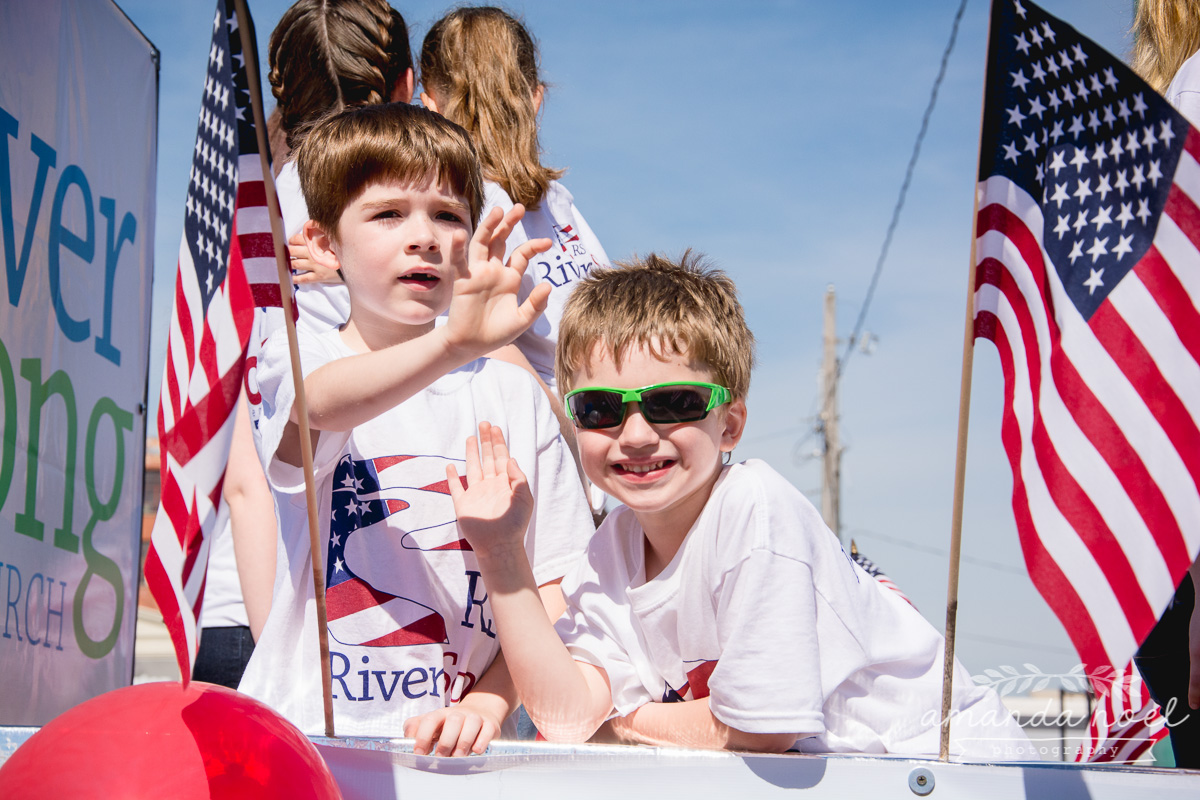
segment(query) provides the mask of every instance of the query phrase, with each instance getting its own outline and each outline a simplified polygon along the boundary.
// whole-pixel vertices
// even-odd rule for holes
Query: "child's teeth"
[[[640,465],[627,465],[626,469],[631,472],[640,473],[648,472],[662,467],[663,463],[662,461],[650,464]]]

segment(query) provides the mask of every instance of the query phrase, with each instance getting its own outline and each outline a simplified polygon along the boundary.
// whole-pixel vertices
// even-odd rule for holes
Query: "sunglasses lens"
[[[708,405],[712,390],[704,387],[682,386],[669,386],[649,391],[643,394],[641,405],[643,414],[648,421],[661,424],[702,420],[707,416]]]
[[[585,391],[571,396],[568,401],[570,405],[572,415],[578,426],[585,429],[597,429],[615,427],[624,420],[624,405],[619,394],[606,391]]]

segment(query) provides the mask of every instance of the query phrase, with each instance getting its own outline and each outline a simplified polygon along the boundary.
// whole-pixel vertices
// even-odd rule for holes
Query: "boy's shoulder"
[[[799,490],[765,461],[750,459],[724,468],[696,524],[717,554],[746,553],[754,549],[764,549],[806,561],[811,560],[813,550],[827,544],[836,546],[836,539],[825,525],[818,511]]]

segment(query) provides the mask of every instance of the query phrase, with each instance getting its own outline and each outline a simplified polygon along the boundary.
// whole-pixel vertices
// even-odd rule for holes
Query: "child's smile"
[[[681,538],[699,515],[720,472],[723,451],[732,449],[744,421],[745,407],[741,399],[711,410],[705,418],[694,422],[659,424],[647,422],[636,403],[627,403],[623,422],[614,427],[576,431],[583,469],[591,481],[634,511],[649,536],[659,529]],[[662,361],[642,346],[629,350],[619,365],[614,364],[608,352],[598,344],[586,368],[575,373],[573,387],[598,386],[629,389],[678,381],[713,381],[712,372],[677,354]]]

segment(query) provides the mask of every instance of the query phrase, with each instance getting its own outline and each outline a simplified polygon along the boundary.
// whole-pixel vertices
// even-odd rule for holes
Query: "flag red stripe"
[[[1133,629],[1145,633],[1153,626],[1157,616],[1139,587],[1135,570],[1092,500],[1062,461],[1046,429],[1040,405],[1034,403],[1030,440],[1036,460],[1056,506],[1091,553]],[[979,235],[995,229],[1001,232],[1016,246],[1039,290],[1039,297],[1043,305],[1047,302],[1045,263],[1036,237],[1008,208],[992,204],[980,212]],[[1003,293],[1017,318],[1018,331],[1023,343],[1032,396],[1040,397],[1042,393],[1042,373],[1039,343],[1028,300],[1007,269],[995,262],[982,271],[990,278],[999,275],[997,287]],[[1050,342],[1060,342],[1060,332],[1049,308],[1044,305],[1037,311],[1047,326]],[[1062,350],[1056,345],[1052,345],[1050,360]],[[1068,405],[1068,409],[1076,419],[1080,410]],[[1004,377],[1007,383],[1012,377],[1007,369]],[[1053,596],[1043,592],[1049,603]]]
[[[1164,377],[1151,356],[1123,318],[1109,302],[1101,305],[1089,323],[1097,339],[1113,358],[1118,367],[1127,378],[1168,437],[1195,482],[1200,475],[1200,432],[1186,407]],[[1176,573],[1176,563],[1171,563],[1171,572]],[[1184,560],[1190,565],[1190,559],[1185,553]]]
[[[160,440],[162,450],[169,453],[181,465],[186,465],[211,439],[223,425],[236,404],[241,383],[244,360],[238,360],[224,375],[220,376],[213,387],[198,403],[188,406],[178,418],[175,424]]]
[[[272,234],[268,232],[260,233],[254,232],[240,234],[238,238],[244,258],[266,258],[275,259],[274,244]]]
[[[1160,487],[1153,479],[1144,461],[1132,446],[1106,408],[1101,404],[1072,363],[1059,348],[1052,355],[1052,369],[1060,394],[1067,406],[1074,409],[1074,417],[1080,428],[1099,453],[1118,480],[1169,563],[1180,557],[1188,558],[1180,526]]]
[[[1164,215],[1170,217],[1176,224],[1194,244],[1200,241],[1200,211],[1190,197],[1177,185],[1173,184],[1170,188],[1164,210]]]
[[[187,371],[191,372],[195,364],[195,328],[192,317],[190,304],[181,274],[177,271],[177,280],[175,298],[175,312],[177,320],[172,329],[178,331],[183,343],[183,353],[187,359]]]
[[[1036,530],[1029,507],[1025,479],[1020,467],[1022,446],[1018,424],[1012,402],[1015,388],[1013,354],[1007,339],[1007,333],[996,317],[988,312],[980,312],[979,318],[989,317],[995,334],[993,339],[999,354],[1004,378],[1005,398],[1000,435],[1014,475],[1013,507],[1018,535],[1027,567],[1033,582],[1063,624],[1089,672],[1093,665],[1107,664],[1107,658],[1097,629],[1085,605],[1057,562],[1047,551]]]
[[[1200,314],[1192,303],[1183,284],[1156,247],[1151,247],[1134,271],[1154,299],[1183,345],[1193,357],[1200,361]]]
[[[381,605],[395,598],[395,596],[378,590],[363,581],[351,579],[331,587],[326,591],[327,607],[327,618],[331,622],[353,614],[367,607]]]
[[[166,514],[167,518],[171,521],[171,526],[182,549],[184,542],[190,535],[188,528],[189,511],[173,470],[168,470],[162,482],[160,493],[160,513]]]
[[[1200,162],[1200,132],[1193,128],[1189,127],[1184,143],[1184,148],[1196,161]]]
[[[255,307],[282,307],[281,293],[277,282],[273,283],[256,283],[252,285],[252,289],[253,303]]]
[[[191,668],[186,631],[180,610],[173,587],[174,582],[163,566],[156,550],[152,545],[147,552],[144,569],[144,576],[149,590],[156,601],[174,648],[181,676],[190,677]]]
[[[266,207],[267,204],[264,183],[261,179],[256,181],[246,181],[239,184],[236,201],[236,207],[240,209],[250,207]]]

